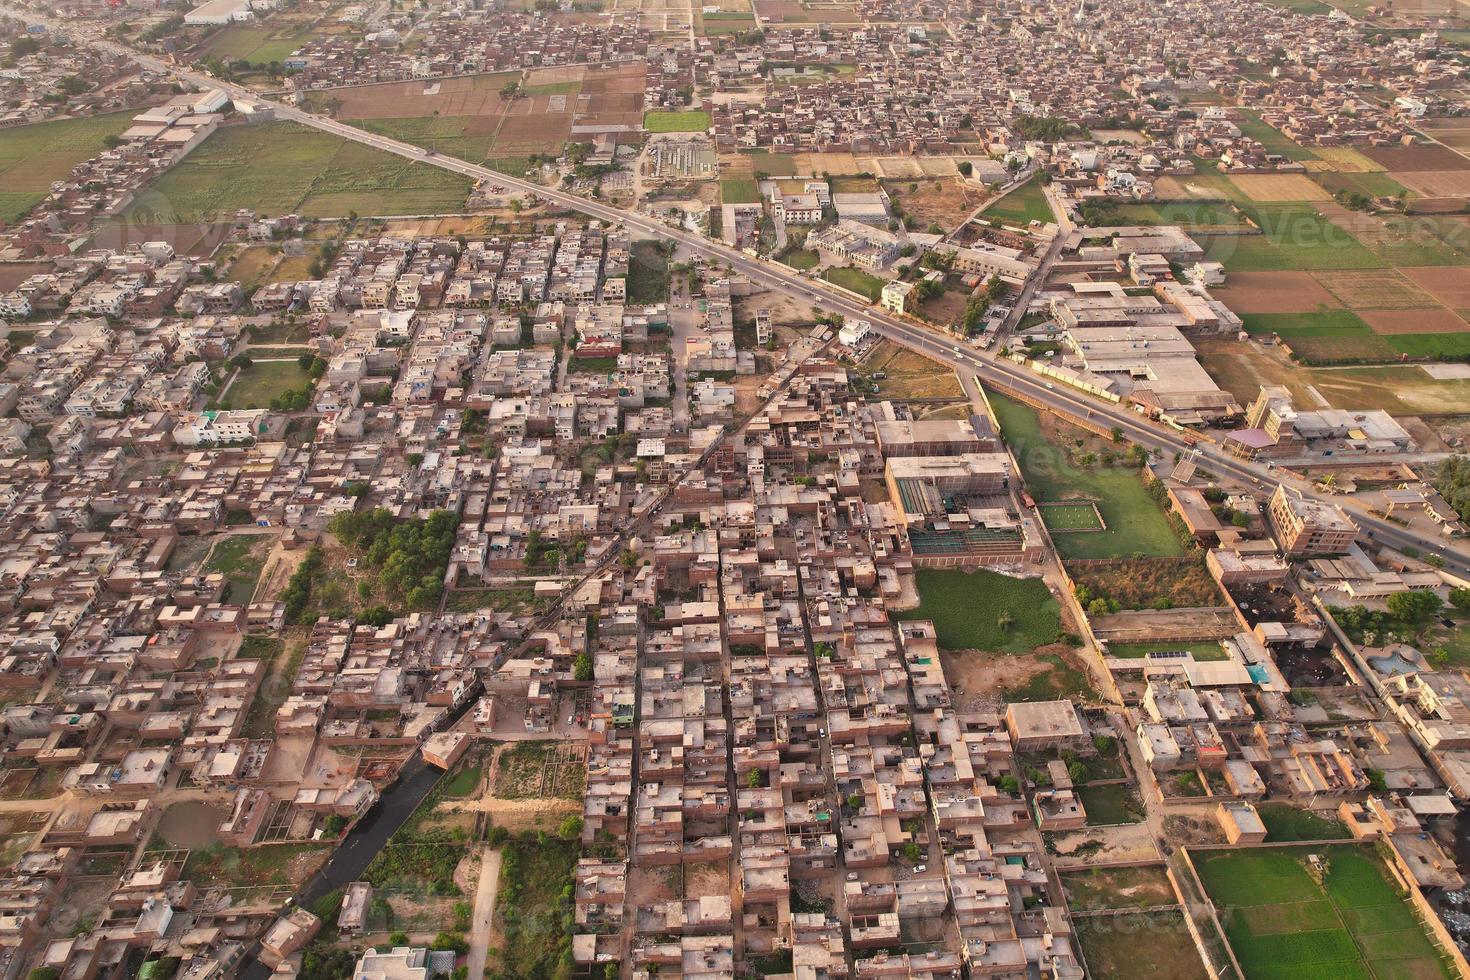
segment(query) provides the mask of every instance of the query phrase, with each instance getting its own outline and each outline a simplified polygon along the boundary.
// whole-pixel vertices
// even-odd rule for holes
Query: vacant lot
[[[1284,804],[1268,803],[1258,806],[1258,812],[1267,830],[1269,841],[1302,841],[1347,839],[1349,835],[1345,826],[1336,818]]]
[[[1025,652],[1056,640],[1060,632],[1060,606],[1042,580],[1014,578],[985,570],[968,573],[956,570],[919,569],[916,575],[921,604],[915,609],[901,614],[900,619],[928,619],[934,622],[939,646],[952,650],[967,649],[1015,653]]]
[[[311,385],[312,381],[307,371],[294,359],[283,360],[255,361],[251,366],[240,371],[221,397],[221,404],[227,403],[231,407],[244,409],[269,407],[271,400],[286,391]]]
[[[1024,227],[1034,220],[1046,223],[1055,220],[1039,181],[1033,178],[986,208],[982,216],[1005,223]]]
[[[226,62],[243,60],[255,65],[267,66],[284,60],[313,37],[314,33],[309,24],[267,21],[260,23],[240,23],[228,25],[210,37],[200,48],[198,53],[202,57],[214,57]]]
[[[1237,314],[1310,312],[1341,307],[1339,300],[1309,273],[1298,271],[1251,270],[1231,274],[1223,287],[1216,288],[1211,291]]]
[[[1143,805],[1133,787],[1125,783],[1109,783],[1105,784],[1085,784],[1076,788],[1075,792],[1086,811],[1088,826],[1106,826],[1139,822],[1144,816]]]
[[[558,964],[570,957],[572,904],[570,894],[573,870],[579,854],[578,843],[552,839],[537,841],[534,837],[510,841],[504,849],[495,914],[494,935],[498,938],[499,960],[505,975],[517,977],[556,976]]]
[[[1181,912],[1163,912],[1159,913],[1085,917],[1075,921],[1076,933],[1087,965],[1088,975],[1096,980],[1131,980],[1138,977],[1157,977],[1172,980],[1206,980],[1210,975],[1202,964]]]
[[[710,128],[712,121],[708,112],[701,110],[689,111],[650,111],[644,115],[644,129],[653,133],[704,132]]]
[[[879,372],[885,377],[874,382],[880,385],[882,397],[898,400],[911,399],[964,398],[964,392],[954,371],[948,367],[889,341],[883,341],[875,345],[856,370],[870,380]]]
[[[1073,464],[1064,448],[1066,433],[1077,431],[1051,420],[1059,429],[1054,436],[1044,432],[1041,417],[1034,409],[992,393],[990,398],[1005,438],[1019,461],[1028,490],[1037,501],[1091,500],[1096,503],[1107,525],[1107,531],[1058,535],[1055,544],[1063,558],[1107,558],[1137,555],[1150,556],[1182,555],[1185,550],[1159,507],[1149,495],[1138,472],[1130,468],[1107,468],[1083,469]]]
[[[1162,866],[1140,866],[1119,868],[1094,868],[1089,871],[1061,874],[1061,880],[1068,896],[1069,906],[1075,910],[1142,908],[1175,903],[1177,899]]]
[[[55,120],[7,129],[0,141],[0,225],[12,224],[22,218],[49,193],[51,183],[68,177],[74,167],[102,152],[110,138],[119,135],[131,125],[132,111],[75,119]]]
[[[461,209],[470,189],[467,179],[288,122],[222,128],[187,158],[156,181],[153,188],[129,213],[130,220],[198,220],[247,208],[268,216],[297,212],[312,217],[341,217],[353,212],[364,215],[431,213]]]
[[[1068,573],[1079,587],[1086,589],[1092,598],[1101,597],[1117,601],[1125,609],[1157,608],[1165,603],[1172,608],[1219,605],[1221,597],[1212,577],[1202,561],[1192,561],[1165,559],[1125,559],[1106,563],[1073,562],[1068,564]]]
[[[1365,977],[1449,977],[1455,974],[1442,963],[1412,908],[1398,896],[1373,852],[1361,846],[1339,845],[1323,847],[1223,851],[1193,854],[1198,873],[1225,926],[1229,941],[1247,976],[1322,978]],[[1322,863],[1315,878],[1308,855],[1316,855]]]
[[[912,227],[929,230],[936,226],[948,233],[965,221],[985,198],[983,192],[957,178],[928,178],[917,181],[889,181],[884,185],[890,196],[898,202]]]
[[[728,174],[720,179],[721,201],[725,204],[755,204],[761,201],[759,186],[754,177],[734,174]]]
[[[236,534],[217,540],[203,568],[206,573],[217,572],[224,575],[228,584],[227,601],[238,604],[251,602],[266,557],[274,541],[273,536],[261,534]]]

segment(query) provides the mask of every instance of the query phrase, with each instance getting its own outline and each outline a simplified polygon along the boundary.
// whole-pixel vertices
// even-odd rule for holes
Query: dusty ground
[[[1051,848],[1055,853],[1053,864],[1059,872],[1102,864],[1135,861],[1155,861],[1161,858],[1153,841],[1147,823],[1139,823],[1056,834],[1051,838]]]
[[[1299,271],[1248,271],[1228,275],[1225,286],[1212,289],[1214,295],[1237,313],[1297,313],[1339,308],[1343,305],[1332,293],[1308,273]]]
[[[1347,306],[1355,310],[1397,310],[1437,306],[1436,300],[1404,274],[1394,269],[1356,270],[1324,271],[1315,273],[1316,280]]]
[[[938,224],[947,233],[966,220],[985,198],[985,194],[956,177],[948,178],[934,177],[907,182],[901,181],[888,181],[885,186],[891,197],[899,201],[910,220],[910,225],[926,230],[933,224]]]
[[[1327,200],[1331,195],[1317,183],[1302,174],[1248,174],[1231,176],[1232,182],[1254,201],[1262,203]]]
[[[881,387],[881,397],[900,400],[907,398],[933,398],[964,399],[965,395],[958,378],[953,371],[934,361],[887,341],[883,341],[873,346],[859,364],[859,372],[871,378],[879,371],[887,375],[882,379],[872,378]]]

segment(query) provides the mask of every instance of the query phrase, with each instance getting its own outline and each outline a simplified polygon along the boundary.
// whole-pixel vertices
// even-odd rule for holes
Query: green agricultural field
[[[687,111],[651,111],[646,113],[644,119],[644,127],[648,132],[655,133],[704,132],[710,128],[712,121],[709,113],[702,110],[691,110]]]
[[[1063,501],[1080,497],[1096,501],[1107,527],[1106,531],[1057,535],[1055,542],[1058,552],[1066,559],[1121,557],[1139,554],[1148,557],[1184,555],[1184,549],[1161,509],[1149,495],[1138,472],[1131,469],[1102,467],[1086,470],[1073,465],[1065,452],[1050,444],[1043,433],[1038,412],[1026,406],[990,392],[990,399],[1004,436],[1019,461],[1028,490],[1037,501]]]
[[[1116,208],[1118,219],[1122,224],[1145,225],[1179,225],[1187,228],[1220,227],[1237,227],[1243,224],[1242,218],[1227,207],[1217,202],[1175,202],[1128,204],[1121,205]]]
[[[983,210],[984,217],[1023,227],[1033,220],[1045,223],[1055,220],[1040,183],[1037,179],[1033,178]]]
[[[870,301],[875,302],[880,298],[885,281],[860,269],[848,267],[831,267],[821,273],[822,278],[832,283],[867,297]]]
[[[1257,236],[1201,236],[1199,240],[1209,258],[1224,262],[1228,271],[1369,269],[1384,267],[1385,261],[1356,238],[1324,217],[1309,204],[1259,204],[1242,206],[1263,233]]]
[[[312,217],[341,217],[353,212],[364,215],[437,213],[460,210],[469,193],[470,181],[462,177],[288,122],[222,128],[177,166],[166,172],[129,212],[130,219],[153,223],[190,221],[225,215],[244,207],[268,216],[296,212]]]
[[[1238,123],[1242,134],[1260,142],[1268,152],[1278,154],[1297,161],[1314,160],[1319,158],[1314,152],[1290,139],[1278,130],[1261,120],[1260,116],[1255,113],[1246,111]]]
[[[1201,880],[1222,921],[1233,950],[1247,978],[1288,978],[1454,977],[1454,970],[1443,960],[1411,907],[1398,893],[1373,850],[1356,844],[1309,847],[1198,852],[1192,855]],[[1322,862],[1322,870],[1314,874],[1308,857],[1315,854]]]
[[[233,24],[225,27],[208,39],[199,51],[201,57],[214,57],[226,62],[243,60],[255,65],[265,65],[282,61],[308,42],[314,35],[312,28],[304,24],[275,24],[265,22]]]
[[[426,148],[473,163],[480,163],[489,159],[494,144],[494,134],[477,132],[473,135],[468,135],[476,119],[470,116],[416,116],[418,117],[345,120],[352,125],[365,130]]]
[[[1287,339],[1299,337],[1332,337],[1371,334],[1373,329],[1351,310],[1338,309],[1304,313],[1246,314],[1242,316],[1247,331],[1254,335],[1277,333]]]
[[[1060,606],[1042,579],[1018,579],[982,569],[971,574],[956,570],[921,569],[916,573],[921,605],[899,615],[901,619],[928,619],[934,621],[939,647],[949,650],[971,649],[1012,653],[1023,653],[1056,640],[1060,633]]]
[[[11,224],[21,219],[47,195],[53,182],[66,178],[73,168],[104,150],[109,140],[129,128],[134,111],[126,111],[90,117],[49,121],[6,129],[0,139],[0,224]]]
[[[796,157],[790,154],[774,153],[764,150],[741,150],[742,154],[749,157],[755,172],[772,177],[786,177],[795,176],[797,172]]]

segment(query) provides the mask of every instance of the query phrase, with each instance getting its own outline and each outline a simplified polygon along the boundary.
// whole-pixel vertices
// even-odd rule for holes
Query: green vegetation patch
[[[820,263],[820,257],[816,251],[800,248],[790,248],[779,256],[779,261],[795,269],[804,271],[816,268]]]
[[[1242,210],[1261,230],[1261,235],[1198,236],[1208,258],[1224,262],[1228,271],[1321,270],[1382,268],[1387,262],[1355,237],[1326,218],[1311,204],[1242,204]]]
[[[223,574],[227,581],[226,601],[239,604],[249,603],[252,599],[272,539],[266,536],[250,534],[236,534],[221,539],[216,542],[204,567],[205,573],[216,572]]]
[[[277,122],[223,128],[162,177],[128,211],[129,220],[151,223],[187,222],[225,215],[246,207],[268,217],[296,211],[310,217],[342,217],[354,212],[365,215],[436,213],[461,210],[470,190],[470,182],[462,176],[291,123]]]
[[[732,174],[724,176],[720,180],[721,201],[725,204],[757,204],[761,202],[761,196],[758,183],[754,178]]]
[[[278,360],[255,360],[247,367],[242,367],[227,390],[223,390],[218,406],[242,409],[266,408],[286,393],[311,389],[314,383],[307,369],[302,367],[297,358]]]
[[[1258,806],[1258,812],[1267,830],[1268,840],[1275,842],[1286,841],[1344,840],[1350,836],[1348,830],[1339,820],[1285,804],[1267,803]]]
[[[11,224],[22,218],[48,194],[52,183],[66,178],[74,167],[102,152],[113,139],[129,128],[134,111],[126,111],[83,118],[48,121],[6,129],[0,139],[0,224]]]
[[[1238,121],[1238,125],[1243,135],[1256,140],[1262,144],[1268,152],[1281,155],[1296,161],[1317,160],[1317,155],[1309,149],[1292,140],[1279,130],[1263,121],[1259,115],[1253,112],[1246,111]]]
[[[1097,980],[1134,980],[1139,977],[1164,977],[1170,980],[1207,980],[1210,976],[1202,963],[1182,914],[1178,912],[1083,917],[1076,920],[1074,924],[1089,976]]]
[[[1456,974],[1441,956],[1372,850],[1358,845],[1326,845],[1310,847],[1199,852],[1192,855],[1201,880],[1222,918],[1230,944],[1247,977],[1450,977]]]
[[[866,297],[871,301],[875,302],[880,298],[885,281],[860,269],[849,267],[831,267],[821,272],[821,277],[825,280]]]
[[[1108,642],[1107,656],[1125,659],[1140,659],[1154,653],[1177,652],[1190,652],[1196,661],[1204,662],[1225,660],[1227,656],[1219,642],[1152,642],[1124,643]]]
[[[703,132],[710,128],[712,121],[709,113],[702,110],[688,110],[686,111],[650,111],[645,114],[644,127],[648,132],[659,133]]]
[[[1095,501],[1107,526],[1107,531],[1058,535],[1055,544],[1063,558],[1111,558],[1140,554],[1148,557],[1184,555],[1184,548],[1158,504],[1151,498],[1138,472],[1130,468],[1080,468],[1044,436],[1038,412],[1020,403],[990,392],[990,399],[1004,436],[1018,460],[1029,491],[1036,500],[1052,502],[1081,498]]]
[[[1178,900],[1162,866],[1145,865],[1133,867],[1107,868],[1094,867],[1086,871],[1061,874],[1060,879],[1067,893],[1070,906],[1075,909],[1086,910],[1135,908],[1172,904]]]
[[[518,977],[550,977],[562,975],[558,965],[569,960],[573,923],[572,874],[580,849],[578,844],[541,835],[536,838],[509,841],[504,849],[496,911],[503,938],[500,960],[504,975]]]
[[[915,573],[921,602],[917,608],[900,614],[901,619],[928,619],[934,622],[939,646],[949,650],[968,649],[1021,653],[1058,640],[1061,631],[1060,605],[1040,578],[1019,579],[982,569],[974,572],[922,568]]]
[[[981,216],[1008,224],[1025,227],[1033,220],[1047,223],[1056,220],[1039,181],[1034,177],[984,209]]]
[[[1143,819],[1144,813],[1143,805],[1135,789],[1128,783],[1106,783],[1102,784],[1086,784],[1076,787],[1075,791],[1086,812],[1088,826],[1100,826],[1135,823]]]

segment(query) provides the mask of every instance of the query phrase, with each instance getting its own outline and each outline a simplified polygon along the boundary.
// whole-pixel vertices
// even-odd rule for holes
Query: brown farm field
[[[1237,313],[1301,313],[1342,307],[1337,298],[1307,272],[1299,271],[1242,271],[1229,275],[1224,286],[1214,290],[1215,296]]]
[[[1400,271],[1415,283],[1427,291],[1446,306],[1458,310],[1470,309],[1470,277],[1463,268],[1438,266],[1401,268]]]
[[[1315,278],[1347,307],[1356,310],[1400,310],[1437,306],[1435,299],[1396,269],[1366,269],[1362,270],[1323,271],[1315,273]]]
[[[1470,331],[1470,324],[1454,312],[1439,306],[1428,308],[1363,310],[1359,315],[1376,333],[1382,335],[1405,334],[1453,333]]]
[[[1411,146],[1386,146],[1365,148],[1362,153],[1391,172],[1404,172],[1470,169],[1470,161],[1444,146],[1423,144]]]
[[[1391,172],[1390,176],[1416,194],[1426,198],[1459,197],[1470,196],[1470,170],[1464,169],[1448,170],[1402,171]]]
[[[1299,174],[1246,174],[1232,176],[1231,181],[1255,203],[1268,203],[1328,200],[1330,196],[1325,189],[1305,175]]]

